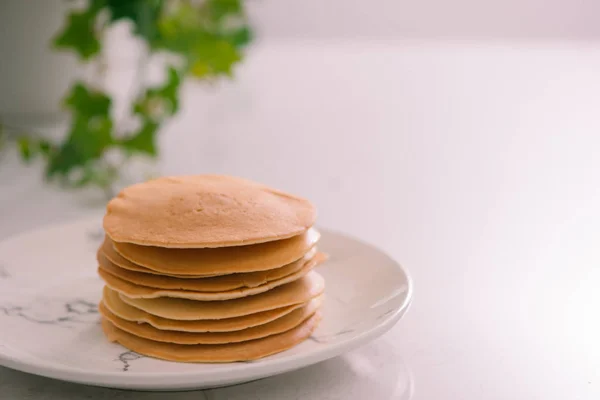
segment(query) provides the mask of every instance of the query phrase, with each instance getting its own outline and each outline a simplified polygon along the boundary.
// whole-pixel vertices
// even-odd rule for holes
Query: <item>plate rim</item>
[[[406,293],[402,302],[391,313],[387,315],[371,328],[355,336],[325,345],[321,350],[265,361],[256,361],[247,364],[247,368],[240,368],[233,371],[218,370],[214,371],[160,372],[143,372],[129,371],[125,374],[121,371],[109,371],[87,370],[58,363],[52,363],[34,356],[33,358],[13,356],[5,350],[11,349],[0,342],[0,365],[23,372],[60,380],[97,386],[153,390],[194,388],[207,387],[225,382],[232,383],[251,380],[291,371],[321,362],[362,346],[368,342],[383,335],[393,327],[409,309],[413,298],[414,284],[411,276],[407,269],[384,251],[369,242],[341,232],[320,227],[321,232],[343,237],[350,240],[359,242],[380,253],[393,262],[406,280]],[[26,235],[52,229],[66,228],[72,225],[85,225],[98,221],[99,216],[93,214],[87,217],[79,218],[60,223],[48,224],[18,233],[1,240],[0,245]]]

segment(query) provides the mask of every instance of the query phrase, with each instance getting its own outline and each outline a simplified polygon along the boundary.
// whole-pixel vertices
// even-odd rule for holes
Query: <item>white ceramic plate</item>
[[[387,331],[400,319],[410,303],[412,289],[409,276],[398,264],[374,247],[340,234],[324,231],[320,248],[330,255],[330,260],[317,269],[326,278],[326,298],[323,311],[323,321],[310,339],[285,352],[252,362],[225,364],[191,364],[168,362],[141,356],[105,339],[100,329],[97,308],[103,284],[96,274],[95,252],[103,237],[99,216],[85,220],[46,228],[18,236],[0,243],[0,364],[18,370],[63,380],[101,386],[145,390],[178,390],[214,387],[249,381],[301,368],[341,354],[366,343]]]

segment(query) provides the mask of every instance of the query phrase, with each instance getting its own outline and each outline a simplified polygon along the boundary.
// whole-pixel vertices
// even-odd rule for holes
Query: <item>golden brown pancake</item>
[[[165,276],[175,277],[183,279],[189,278],[189,279],[210,277],[215,276],[214,274],[206,275],[181,275],[161,273],[138,265],[121,256],[114,248],[112,240],[106,236],[104,241],[98,250],[97,255],[101,253],[110,261],[114,264],[124,269],[132,271]]]
[[[243,273],[269,270],[282,267],[301,258],[316,245],[320,235],[315,229],[311,229],[301,234],[284,240],[245,246],[213,248],[205,249],[172,249],[150,246],[143,246],[127,243],[113,242],[114,249],[123,257],[135,264],[162,273],[170,275],[222,275],[234,273]]]
[[[296,309],[306,305],[306,303],[302,303],[248,315],[238,317],[215,320],[194,320],[188,321],[174,320],[155,316],[132,306],[126,303],[120,298],[118,293],[105,286],[102,301],[104,304],[112,313],[125,320],[140,323],[146,323],[151,325],[160,330],[165,330],[187,332],[228,332],[240,330],[268,323],[284,316]]]
[[[99,310],[102,316],[111,322],[118,328],[139,337],[162,342],[182,344],[216,344],[233,343],[257,339],[284,332],[289,330],[297,326],[314,314],[320,307],[321,297],[312,300],[305,305],[280,318],[268,323],[250,328],[231,332],[208,332],[200,333],[169,331],[160,330],[148,324],[131,322],[120,318],[114,314],[102,303],[100,303]]]
[[[323,278],[316,271],[311,271],[300,279],[260,294],[236,299],[221,301],[200,301],[185,299],[165,297],[148,299],[140,298],[129,298],[121,293],[120,296],[123,301],[130,305],[154,315],[169,319],[184,320],[219,319],[237,317],[306,302],[311,299],[323,293],[325,286]]]
[[[243,361],[254,360],[286,350],[298,344],[310,336],[317,326],[321,318],[320,312],[316,312],[313,316],[294,328],[285,332],[259,339],[237,343],[219,344],[208,344],[186,345],[160,342],[142,338],[126,332],[118,328],[105,318],[102,319],[102,329],[110,341],[118,342],[125,347],[140,354],[166,360],[182,362],[200,362],[213,363]]]
[[[198,248],[249,245],[283,239],[302,234],[315,223],[316,210],[308,200],[247,180],[235,177],[215,175],[197,175],[195,176],[163,177],[127,187],[108,203],[103,225],[107,234],[113,241],[172,248]]]
[[[272,281],[260,286],[250,288],[246,287],[220,292],[206,292],[172,289],[165,289],[142,286],[122,279],[102,268],[98,268],[98,273],[110,288],[131,298],[144,298],[149,299],[153,298],[166,297],[178,298],[203,301],[220,301],[240,298],[258,294],[265,292],[279,286],[295,281],[310,272],[321,259],[320,257],[313,257],[313,259],[307,261],[301,269],[280,279]]]
[[[272,270],[256,272],[225,275],[215,277],[186,279],[145,273],[141,272],[132,271],[118,267],[105,257],[103,253],[99,252],[97,256],[100,268],[117,277],[136,285],[144,286],[163,289],[170,289],[187,290],[201,292],[221,292],[228,291],[240,288],[251,288],[258,287],[272,281],[276,281],[296,272],[302,268],[316,256],[316,249],[314,248],[299,260],[280,268]],[[316,264],[324,257],[320,256],[315,259]]]

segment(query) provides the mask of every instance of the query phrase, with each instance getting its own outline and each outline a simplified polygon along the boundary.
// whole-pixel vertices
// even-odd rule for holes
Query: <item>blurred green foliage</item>
[[[210,79],[221,76],[231,76],[233,66],[242,60],[242,50],[252,37],[241,0],[90,0],[86,8],[74,10],[67,16],[65,26],[52,41],[54,48],[74,51],[83,62],[94,61],[102,52],[102,32],[115,21],[127,20],[132,24],[134,34],[147,43],[150,54],[160,51],[177,55],[183,62],[167,66],[165,83],[154,87],[141,87],[131,106],[131,113],[141,121],[137,129],[124,135],[115,135],[115,122],[111,113],[112,101],[110,95],[81,81],[75,83],[64,99],[64,105],[71,113],[71,123],[62,142],[21,134],[18,138],[18,146],[23,160],[28,161],[41,156],[45,161],[47,178],[57,178],[71,187],[94,185],[107,189],[119,177],[119,167],[110,163],[105,156],[108,150],[116,150],[128,157],[137,154],[153,157],[157,155],[156,137],[163,123],[179,111],[179,88],[187,75],[199,79]]]

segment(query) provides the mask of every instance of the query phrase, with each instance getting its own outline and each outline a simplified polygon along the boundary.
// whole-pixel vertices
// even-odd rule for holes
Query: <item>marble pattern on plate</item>
[[[55,299],[40,299],[26,305],[13,304],[9,303],[0,304],[0,312],[9,317],[17,317],[35,324],[50,325],[55,325],[68,328],[73,328],[73,324],[88,323],[98,323],[98,315],[97,304],[78,298],[66,301]]]

